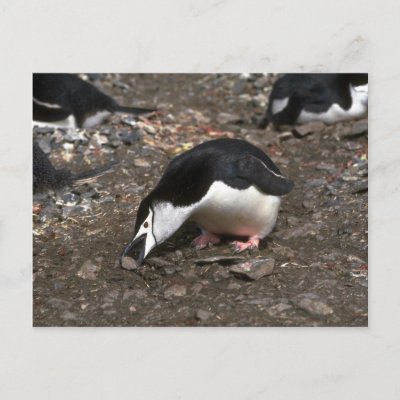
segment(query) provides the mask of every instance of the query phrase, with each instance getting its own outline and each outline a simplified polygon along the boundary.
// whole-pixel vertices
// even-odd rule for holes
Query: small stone
[[[242,77],[240,77],[234,84],[232,91],[235,95],[238,95],[242,93],[246,87],[247,83],[247,79]]]
[[[82,215],[85,211],[85,210],[83,207],[79,206],[65,206],[64,208],[63,206],[62,215],[63,219],[66,219],[70,217]]]
[[[140,167],[147,168],[151,167],[151,165],[146,159],[142,158],[136,158],[133,163],[135,167]]]
[[[145,124],[141,123],[143,124],[140,124],[140,127],[146,132],[152,135],[155,135],[157,132],[156,128],[153,127],[153,126]]]
[[[50,154],[51,150],[51,147],[49,142],[43,139],[41,139],[37,141],[37,143],[41,149],[45,154]]]
[[[316,167],[317,170],[321,170],[326,171],[332,174],[338,171],[335,165],[333,164],[326,163],[324,162],[320,162]]]
[[[289,309],[293,308],[293,306],[287,303],[283,302],[276,304],[268,308],[267,311],[270,316],[275,316]]]
[[[132,304],[129,308],[129,311],[132,312],[136,312],[137,310],[135,306],[133,305]]]
[[[205,321],[209,319],[209,318],[213,316],[213,313],[200,309],[196,311],[196,319],[197,319],[204,322]]]
[[[53,298],[55,297],[51,298],[50,298],[47,303],[51,306],[58,309],[66,309],[71,307],[72,306],[72,302],[57,298]]]
[[[60,210],[57,208],[53,206],[46,206],[41,210],[39,218],[39,221],[43,223],[44,222],[45,222],[54,218],[58,218],[60,215]]]
[[[288,229],[281,231],[279,231],[275,234],[285,240],[288,240],[294,237],[298,237],[299,236],[301,237],[311,235],[315,235],[320,232],[319,231],[321,228],[321,224],[313,223],[307,223],[303,225],[298,227]]]
[[[294,136],[298,138],[302,138],[309,135],[313,133],[316,133],[322,131],[326,126],[323,122],[317,121],[313,122],[312,122],[302,125],[295,126],[292,131]]]
[[[241,288],[241,285],[239,283],[235,282],[231,282],[227,287],[228,290],[237,290]]]
[[[326,303],[326,301],[319,296],[313,293],[306,293],[298,295],[292,301],[297,307],[302,309],[313,315],[322,316],[329,315],[333,313],[333,309]]]
[[[191,290],[195,296],[196,295],[199,294],[203,287],[203,285],[199,283],[195,283],[191,288]]]
[[[218,123],[223,124],[235,124],[243,122],[243,118],[235,114],[227,113],[219,113],[217,117],[217,119]]]
[[[129,257],[122,257],[121,260],[121,267],[127,270],[134,270],[138,268],[138,264],[137,263],[133,258]]]
[[[142,135],[140,135],[140,131],[138,130],[133,131],[133,132],[129,130],[122,130],[116,133],[118,137],[124,144],[131,145],[140,140]]]
[[[264,94],[260,93],[259,94],[253,97],[252,102],[256,107],[258,107],[262,108],[266,106],[268,99]]]
[[[72,320],[79,320],[83,319],[76,315],[77,314],[67,310],[61,314],[61,317],[62,319],[67,321]]]
[[[186,287],[182,285],[178,284],[174,284],[166,289],[164,293],[164,295],[166,299],[170,299],[174,297],[181,297],[186,295],[187,291]]]
[[[115,200],[113,196],[104,196],[99,199],[99,203],[113,203]]]
[[[66,193],[62,196],[62,200],[65,205],[70,206],[78,204],[80,200],[80,196],[78,194],[70,192],[71,193]]]
[[[259,78],[254,81],[253,86],[257,88],[257,89],[261,89],[267,86],[269,82],[269,78],[268,74],[265,75]]]
[[[236,265],[230,268],[230,272],[239,278],[247,280],[257,280],[265,276],[272,274],[275,264],[275,260],[271,258],[266,259],[259,259],[248,261],[239,265]]]
[[[100,268],[100,267],[94,264],[91,260],[87,260],[82,266],[78,272],[77,271],[77,276],[78,276],[83,279],[92,280],[96,280],[97,278],[97,273],[99,272]]]

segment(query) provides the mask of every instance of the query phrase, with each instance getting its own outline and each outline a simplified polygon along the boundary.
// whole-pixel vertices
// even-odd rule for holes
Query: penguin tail
[[[158,109],[154,108],[140,108],[134,107],[122,106],[118,104],[114,106],[112,111],[117,112],[132,114],[137,115],[147,114],[158,111]]]
[[[80,184],[92,181],[97,178],[106,174],[113,171],[114,167],[117,163],[118,162],[115,162],[111,163],[106,166],[100,167],[95,169],[72,175],[72,181],[76,184]]]
[[[280,172],[274,171],[258,158],[251,155],[245,155],[236,161],[236,176],[246,180],[257,187],[266,194],[277,196],[281,196],[289,193],[294,187],[294,182],[281,175]]]

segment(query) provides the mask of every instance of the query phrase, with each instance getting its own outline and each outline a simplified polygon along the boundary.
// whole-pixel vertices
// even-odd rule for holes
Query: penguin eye
[[[146,221],[143,226],[145,227],[143,228],[148,228],[149,225],[147,221]]]

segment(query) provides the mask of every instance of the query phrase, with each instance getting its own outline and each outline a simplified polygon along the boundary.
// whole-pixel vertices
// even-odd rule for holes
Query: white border
[[[348,1],[273,1],[237,0],[109,1],[87,2],[72,0],[62,3],[46,0],[26,2],[8,0],[0,3],[1,77],[0,112],[2,116],[0,155],[1,201],[0,214],[0,398],[5,399],[202,399],[364,399],[400,399],[399,336],[400,283],[397,261],[399,202],[400,136],[398,119],[399,47],[395,40],[399,35],[399,2],[392,0],[384,2]],[[370,258],[370,328],[307,328],[129,329],[31,329],[31,114],[31,75],[32,71],[109,72],[201,72],[366,71],[370,73]]]

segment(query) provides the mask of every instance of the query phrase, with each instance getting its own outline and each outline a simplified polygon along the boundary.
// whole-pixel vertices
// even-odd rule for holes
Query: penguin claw
[[[221,239],[218,236],[208,232],[204,232],[206,233],[203,233],[197,237],[192,241],[192,246],[195,246],[196,250],[204,249],[206,247],[210,244],[214,245],[215,244],[219,243]]]
[[[257,238],[253,238],[252,236],[247,242],[243,242],[235,241],[232,243],[234,247],[233,253],[236,254],[242,252],[247,249],[253,249],[258,248],[259,243],[259,239]]]

